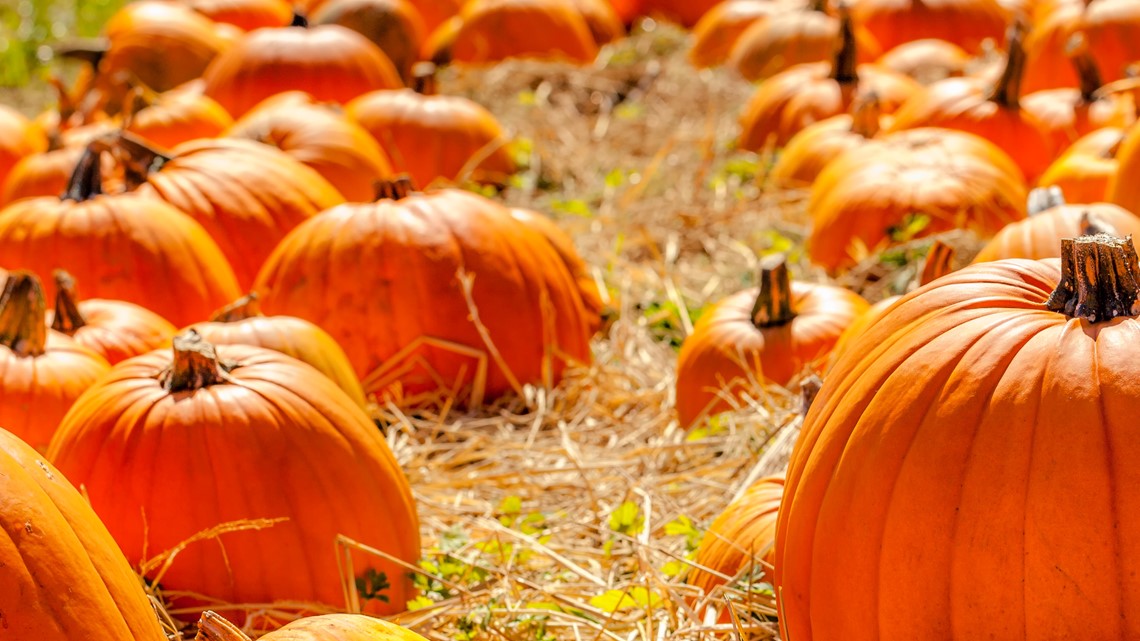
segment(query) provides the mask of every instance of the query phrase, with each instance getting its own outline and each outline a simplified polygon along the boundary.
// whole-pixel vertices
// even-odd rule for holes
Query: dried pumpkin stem
[[[247,295],[226,306],[215,312],[209,321],[224,323],[237,322],[262,315],[260,309],[259,297],[256,292],[252,292]]]
[[[376,181],[374,185],[376,193],[376,200],[400,200],[405,198],[416,191],[415,186],[410,176],[403,174],[392,179]]]
[[[64,193],[61,197],[66,200],[82,202],[92,199],[102,193],[101,161],[101,152],[98,145],[94,143],[86,148],[70,178]]]
[[[1058,186],[1054,186],[1034,188],[1029,194],[1027,200],[1027,214],[1030,216],[1038,215],[1053,208],[1065,205],[1066,203],[1062,189]]]
[[[1082,100],[1086,102],[1094,102],[1097,98],[1097,93],[1104,84],[1098,67],[1088,48],[1087,41],[1083,34],[1078,33],[1074,35],[1066,45],[1066,53],[1078,76]]]
[[[874,92],[870,92],[857,99],[853,109],[851,131],[861,137],[870,139],[876,136],[879,132],[881,124],[881,105],[878,95]]]
[[[1018,20],[1010,29],[1008,34],[1007,59],[1002,74],[990,94],[989,99],[1004,108],[1015,110],[1020,107],[1020,97],[1021,87],[1026,61],[1026,55],[1023,45],[1025,26]]]
[[[9,272],[0,297],[0,345],[4,345],[20,357],[33,357],[44,354],[47,335],[46,316],[46,301],[40,281],[33,273],[25,271]]]
[[[164,374],[163,386],[171,392],[193,391],[214,385],[225,383],[229,381],[228,373],[234,365],[223,362],[217,356],[214,345],[204,340],[198,332],[192,329],[173,339],[173,365]]]
[[[304,15],[299,12],[294,11],[293,17],[289,26],[293,27],[306,28],[310,27],[308,19]]]
[[[840,25],[840,46],[833,62],[833,67],[831,78],[841,84],[858,84],[857,65],[857,47],[853,24],[849,11],[845,5],[841,5],[839,9]]]
[[[800,414],[805,417],[808,413],[822,387],[823,382],[819,376],[812,374],[804,379],[801,383],[800,389],[801,399],[801,407]]]
[[[1117,230],[1109,223],[1089,211],[1082,211],[1080,220],[1081,232],[1082,236],[1088,236],[1102,234],[1114,236],[1118,235]]]
[[[760,264],[760,290],[752,311],[753,322],[759,328],[766,328],[784,325],[794,319],[796,315],[793,310],[791,286],[785,257],[781,255],[767,257]]]
[[[72,336],[80,329],[88,324],[78,308],[78,298],[75,279],[67,272],[63,270],[56,270],[53,274],[56,289],[55,306],[53,320],[51,328],[56,331]]]
[[[123,154],[124,178],[128,189],[132,190],[145,183],[150,174],[161,170],[164,165],[173,158],[163,153],[129,132],[123,131],[116,135],[115,142],[115,148]]]
[[[436,95],[438,90],[436,81],[437,65],[429,61],[421,61],[413,65],[411,73],[412,77],[412,86],[414,91],[422,95]]]
[[[250,637],[246,635],[236,626],[213,611],[205,611],[198,624],[198,632],[194,641],[251,641]]]
[[[1138,258],[1132,239],[1102,234],[1062,240],[1061,255],[1061,278],[1056,288],[1045,302],[1047,308],[1073,318],[1079,318],[1092,322],[1103,322],[1117,317],[1137,315],[1135,308],[1140,289],[1140,269],[1137,264]]]
[[[952,272],[956,252],[954,248],[940,241],[936,240],[930,247],[927,252],[923,268],[918,280],[919,287],[925,285]]]

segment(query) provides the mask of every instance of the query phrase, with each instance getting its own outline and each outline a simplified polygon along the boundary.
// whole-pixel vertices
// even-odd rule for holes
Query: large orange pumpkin
[[[459,15],[460,23],[449,46],[449,60],[456,63],[479,64],[493,63],[509,58],[548,58],[580,63],[592,62],[597,54],[597,45],[583,16],[571,0],[469,0]]]
[[[411,3],[407,0],[327,0],[308,16],[313,24],[336,24],[356,31],[370,40],[390,59],[403,78],[410,79],[413,64],[418,60],[421,47],[428,34],[422,18]]]
[[[40,196],[54,196],[65,192],[69,180],[85,151],[83,147],[61,147],[25,157],[14,165],[0,191],[0,205],[4,205],[26,198]]]
[[[692,34],[693,44],[688,54],[689,61],[696,67],[711,67],[724,64],[741,35],[754,24],[782,12],[792,10],[792,5],[768,0],[729,0],[718,4],[707,12],[695,26]]]
[[[362,407],[367,405],[363,390],[344,351],[328,333],[306,320],[289,316],[267,316],[261,313],[257,295],[251,294],[220,310],[207,322],[195,324],[192,328],[207,341],[216,345],[249,345],[279,352],[309,364],[336,383],[346,394]]]
[[[329,24],[310,28],[301,26],[261,29],[251,32],[215,60],[203,74],[206,95],[217,101],[235,118],[239,118],[264,99],[285,91],[301,89],[320,101],[344,103],[369,91],[402,87],[401,75],[384,53],[364,36],[345,27]]]
[[[379,179],[391,177],[393,173],[389,160],[369,132],[343,115],[326,106],[318,104],[309,95],[302,92],[286,92],[268,99],[249,112],[226,132],[227,137],[252,140],[276,147],[320,174],[347,200],[357,202],[369,201],[375,197],[375,184]]]
[[[73,482],[85,486],[91,502],[132,563],[139,563],[218,525],[253,519],[286,519],[258,529],[226,533],[185,546],[158,580],[175,607],[200,607],[202,597],[214,603],[263,604],[283,602],[280,607],[310,612],[312,607],[344,606],[345,593],[336,544],[339,534],[381,550],[406,563],[417,563],[420,553],[418,518],[410,487],[386,443],[365,412],[330,380],[308,365],[274,351],[242,345],[213,346],[192,331],[175,338],[172,350],[157,351],[119,364],[80,399],[64,419],[48,455]],[[400,612],[415,592],[408,572],[399,563],[352,551],[354,573],[375,588],[386,580],[387,588],[361,597],[364,611],[378,615]],[[188,465],[168,465],[172,461],[188,461]]]
[[[776,185],[788,188],[808,188],[828,163],[843,152],[860,146],[877,135],[882,123],[882,119],[877,98],[873,94],[862,99],[852,106],[852,113],[838,115],[809,125],[792,137],[781,151],[769,174],[769,179]]]
[[[1073,143],[1064,153],[1053,162],[1037,182],[1043,187],[1055,186],[1061,188],[1069,201],[1077,203],[1101,202],[1108,198],[1108,187],[1112,177],[1116,175],[1118,168],[1117,154],[1125,138],[1125,129],[1110,127],[1092,132]]]
[[[128,301],[145,307],[176,324],[185,324],[201,318],[241,295],[232,267],[207,231],[190,217],[158,199],[135,194],[102,195],[99,153],[90,148],[81,160],[64,195],[20,200],[0,210],[0,259],[5,267],[28,269],[44,280],[51,279],[56,268],[83,275],[85,290],[90,297]]]
[[[856,22],[868,29],[885,51],[910,41],[929,38],[943,40],[955,44],[972,53],[981,53],[983,43],[988,39],[1000,42],[1010,17],[1005,8],[996,0],[855,0],[852,10]]]
[[[179,1],[216,22],[232,25],[244,31],[248,31],[265,27],[280,27],[287,26],[293,18],[293,10],[290,2],[286,0],[179,0]]]
[[[130,76],[134,76],[153,91],[165,91],[199,77],[218,54],[227,49],[227,42],[219,33],[211,20],[179,3],[156,0],[145,0],[124,5],[106,24],[105,32],[109,41],[109,48],[99,64],[100,81],[121,87],[130,83]]]
[[[9,172],[18,161],[27,156],[45,151],[49,145],[43,130],[33,126],[29,120],[18,112],[4,105],[0,105],[0,186],[4,183]]]
[[[4,639],[50,641],[163,641],[167,638],[138,578],[131,569],[118,546],[81,494],[39,453],[7,431],[0,429],[0,531],[7,532],[0,550],[0,602],[4,602],[1,631]]]
[[[174,148],[168,156],[142,145],[126,135],[117,142],[138,174],[133,180],[142,184],[135,192],[141,197],[167,203],[199,222],[217,243],[233,268],[239,287],[247,289],[266,258],[287,232],[320,211],[343,202],[344,198],[318,174],[281,151],[259,143],[233,138],[192,141]],[[239,297],[234,296],[191,319],[182,318],[183,323],[208,317],[210,312]]]
[[[427,641],[423,637],[405,628],[383,620],[358,614],[333,614],[299,619],[262,637],[266,641]],[[240,629],[213,611],[205,611],[198,624],[199,629],[195,641],[252,641]]]
[[[1140,479],[1132,471],[1140,460],[1134,429],[1140,365],[1134,337],[1140,330],[1133,311],[1140,287],[1136,253],[1130,240],[1096,236],[1063,241],[1061,259],[997,261],[970,266],[906,296],[862,339],[861,348],[837,363],[807,415],[788,473],[776,538],[776,568],[782,638],[795,640],[898,641],[1005,639],[1036,641],[1065,638],[1130,639],[1140,633],[1132,613],[1140,611],[1131,571],[1140,555],[1140,524],[1134,504],[1140,495]],[[859,577],[862,589],[851,590],[850,577]]]
[[[490,112],[473,101],[458,96],[425,95],[411,90],[371,92],[350,102],[346,108],[347,117],[370,133],[387,155],[396,171],[409,174],[416,185],[426,188],[438,179],[449,181],[471,180],[504,185],[517,168],[507,146],[508,139],[500,124]]]
[[[13,271],[8,274],[0,298],[0,424],[32,446],[42,450],[46,447],[64,415],[80,395],[110,368],[102,357],[61,334],[48,330],[45,318],[46,305],[42,288],[38,279],[27,271]]]
[[[58,269],[54,276],[56,291],[54,308],[47,320],[52,330],[71,337],[78,343],[97,353],[113,365],[123,360],[149,352],[167,343],[177,333],[177,328],[160,316],[138,305],[122,301],[99,299],[79,299],[74,278],[66,272]]]
[[[814,224],[808,245],[812,261],[834,273],[848,267],[870,254],[900,240],[956,229],[970,229],[987,238],[1007,224],[1024,218],[1027,193],[1020,172],[1007,155],[992,144],[976,136],[951,130],[929,128],[897,132],[848,151],[829,162],[813,184],[808,208]]]
[[[541,234],[513,218],[504,206],[466,191],[452,190],[411,194],[406,184],[395,183],[390,197],[373,204],[346,204],[327,211],[299,226],[282,241],[258,276],[256,287],[266,313],[302,317],[324,328],[344,348],[368,394],[414,404],[420,395],[435,397],[470,393],[472,402],[504,394],[528,383],[549,385],[557,382],[568,365],[590,361],[589,338],[593,324],[583,307],[575,276]],[[466,299],[464,275],[470,279],[471,306]],[[353,278],[343,277],[350,265]]]
[[[732,408],[731,398],[740,398],[762,382],[785,385],[805,369],[822,363],[845,328],[867,309],[867,303],[859,296],[842,288],[822,284],[790,282],[783,257],[774,257],[761,262],[760,287],[742,291],[730,296],[704,312],[681,347],[677,362],[676,407],[682,427],[690,427],[702,418]]]

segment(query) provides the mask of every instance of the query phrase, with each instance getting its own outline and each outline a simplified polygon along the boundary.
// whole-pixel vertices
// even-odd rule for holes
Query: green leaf
[[[565,214],[588,218],[593,217],[594,213],[590,206],[583,200],[577,199],[565,201],[556,199],[551,201],[551,208],[555,211]]]
[[[640,586],[636,586],[627,590],[609,590],[590,599],[589,603],[594,607],[608,613],[637,608],[649,608],[656,607],[664,601],[663,597]]]
[[[611,529],[629,536],[634,536],[641,532],[644,526],[644,519],[641,515],[639,505],[630,501],[625,501],[610,515],[609,524]]]
[[[435,605],[435,601],[425,596],[421,595],[406,602],[406,609],[409,611],[414,611],[428,608]]]
[[[664,565],[661,571],[664,576],[672,578],[679,576],[684,572],[687,566],[679,561],[675,560],[671,560]]]

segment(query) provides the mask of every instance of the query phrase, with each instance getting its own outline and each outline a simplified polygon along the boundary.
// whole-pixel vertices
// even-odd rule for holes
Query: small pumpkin
[[[413,5],[406,0],[327,0],[308,16],[314,25],[336,24],[353,30],[367,38],[386,54],[405,80],[410,79],[413,64],[418,60],[421,47],[428,34],[423,20]]]
[[[273,350],[307,363],[328,377],[362,408],[367,408],[367,403],[363,390],[344,351],[334,339],[316,325],[299,318],[287,316],[267,316],[261,313],[257,294],[250,294],[221,309],[210,318],[209,322],[196,324],[191,327],[206,341],[216,345],[248,345]]]
[[[768,0],[730,0],[718,4],[707,12],[694,27],[692,32],[693,44],[688,54],[689,61],[696,67],[713,67],[726,63],[734,46],[744,32],[755,24],[781,12],[792,10],[792,6]]]
[[[0,424],[31,446],[41,450],[45,449],[64,415],[82,393],[109,370],[109,364],[102,357],[64,335],[48,330],[45,318],[46,304],[40,281],[30,272],[14,271],[7,275],[0,297]]]
[[[210,19],[177,2],[165,2],[158,0],[146,0],[127,4],[110,18],[104,29],[110,46],[99,64],[100,81],[119,86],[109,89],[113,92],[130,83],[130,76],[135,77],[153,91],[162,92],[199,77],[218,54],[227,49],[227,43]]]
[[[66,190],[67,184],[85,150],[83,147],[59,147],[43,152],[30,155],[22,159],[13,166],[0,191],[0,206],[30,197],[58,195]]]
[[[620,18],[612,6],[605,0],[571,0],[574,5],[583,17],[595,43],[600,47],[624,37],[626,33],[625,28]]]
[[[266,641],[427,641],[423,637],[405,628],[383,620],[358,614],[331,614],[320,616],[302,618],[262,637]],[[232,623],[212,611],[205,611],[198,624],[198,631],[195,641],[252,641]]]
[[[60,472],[39,453],[11,433],[0,428],[0,531],[7,532],[5,545],[0,547],[0,567],[5,568],[0,584],[0,601],[4,602],[3,632],[6,639],[36,639],[40,641],[73,641],[81,638],[87,641],[163,641],[167,639],[146,594],[119,547],[82,496]]]
[[[160,581],[174,607],[193,610],[207,603],[268,604],[304,611],[319,605],[344,607],[345,579],[338,568],[336,541],[340,535],[383,551],[405,565],[420,560],[420,544],[417,511],[408,483],[381,434],[364,411],[330,380],[308,365],[274,351],[243,345],[213,346],[191,330],[173,339],[173,349],[156,351],[121,363],[86,392],[65,417],[47,455],[73,482],[85,486],[92,505],[134,565],[220,525],[251,519],[287,519],[257,528],[220,534],[218,539],[189,543],[165,570]],[[355,551],[349,553],[356,577],[384,576],[389,586],[381,593],[388,600],[360,598],[364,613],[389,615],[403,610],[416,591],[402,564]],[[226,487],[225,492],[202,492],[204,487]],[[161,463],[177,460],[191,463],[174,466]]]
[[[682,27],[691,28],[709,11],[719,4],[721,0],[631,0],[635,11],[642,15],[667,19],[679,23]],[[622,0],[610,0],[619,4]]]
[[[828,285],[790,281],[784,256],[773,256],[761,262],[760,287],[739,292],[719,302],[704,312],[681,347],[677,362],[676,409],[682,426],[688,428],[702,418],[731,408],[730,398],[740,398],[759,382],[786,385],[806,368],[821,364],[827,357],[842,331],[867,308],[867,303],[859,296],[845,289]]]
[[[1032,26],[1025,39],[1026,62],[1023,89],[1027,94],[1050,89],[1079,87],[1081,82],[1066,50],[1074,35],[1081,31],[1080,19],[1084,12],[1087,3],[1082,0],[1066,0],[1059,2],[1039,3],[1031,22]]]
[[[920,39],[901,44],[888,51],[878,59],[877,64],[893,71],[912,78],[924,84],[951,77],[960,77],[966,75],[967,67],[971,61],[971,57],[966,51],[954,44],[943,40],[933,39]]]
[[[1103,202],[1108,198],[1108,187],[1119,166],[1117,156],[1126,134],[1124,128],[1108,127],[1091,132],[1075,142],[1049,166],[1037,183],[1043,187],[1055,186],[1060,188],[1070,202],[1081,203]]]
[[[575,63],[591,63],[597,55],[597,45],[583,16],[571,0],[469,0],[459,15],[460,22],[448,49],[451,63],[488,64],[511,58],[558,59]]]
[[[182,143],[197,139],[218,137],[233,124],[233,119],[217,102],[205,96],[186,92],[171,92],[154,96],[145,91],[135,90],[135,104],[128,114],[124,129],[161,148],[170,149]]]
[[[856,0],[851,9],[857,23],[865,27],[884,49],[888,51],[902,44],[919,39],[935,39],[947,41],[973,54],[981,53],[986,40],[1000,42],[1010,18],[1009,12],[996,0],[948,0],[941,2],[914,0],[899,2],[891,0]]]
[[[451,18],[459,14],[465,0],[409,0],[417,10],[423,19],[428,33],[435,31],[441,25]]]
[[[787,188],[801,188],[810,187],[826,164],[845,151],[860,146],[877,135],[882,125],[882,119],[877,98],[873,93],[863,97],[852,106],[852,113],[838,115],[809,125],[791,138],[781,151],[768,176],[773,184]]]
[[[25,157],[45,151],[48,146],[48,141],[43,131],[34,125],[24,116],[10,107],[0,105],[0,185],[2,185],[15,164]]]
[[[244,31],[251,31],[259,28],[280,27],[287,26],[293,20],[293,8],[287,0],[178,0],[215,22],[232,25]]]
[[[65,271],[57,270],[54,275],[56,291],[54,309],[48,314],[47,321],[52,330],[71,337],[79,344],[90,349],[100,355],[112,365],[132,357],[147,353],[164,345],[176,334],[177,328],[160,316],[138,305],[122,301],[99,299],[79,299],[75,279]]]

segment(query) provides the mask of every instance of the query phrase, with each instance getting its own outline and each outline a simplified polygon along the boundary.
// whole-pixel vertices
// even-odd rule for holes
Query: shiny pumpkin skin
[[[827,61],[833,58],[840,33],[840,21],[823,11],[808,9],[785,11],[753,24],[739,36],[729,55],[728,64],[745,78],[755,83],[800,64]],[[856,27],[854,33],[857,40],[857,60],[860,64],[873,62],[882,53],[879,45],[866,30]]]
[[[344,198],[316,172],[279,150],[247,140],[227,138],[191,142],[175,148],[169,161],[147,176],[146,183],[137,190],[140,197],[167,203],[200,223],[215,241],[232,266],[239,288],[247,291],[262,264],[283,237],[303,221],[328,208],[344,202]],[[208,317],[210,312],[239,297],[237,293],[193,318],[179,317],[182,325]]]
[[[177,92],[159,97],[157,102],[134,114],[126,130],[163,149],[170,149],[178,145],[192,140],[218,137],[233,124],[233,118],[215,101],[205,96],[182,92]]]
[[[1125,136],[1125,130],[1120,128],[1105,128],[1090,133],[1075,142],[1049,166],[1038,182],[1041,187],[1054,186],[1060,187],[1067,201],[1075,203],[1094,203],[1108,199],[1108,185],[1118,169],[1116,154]]]
[[[570,0],[583,17],[594,41],[599,47],[614,41],[618,40],[626,35],[625,27],[613,7],[605,0]]]
[[[833,365],[846,354],[862,335],[866,333],[868,329],[875,325],[892,306],[901,299],[902,295],[895,295],[880,300],[874,303],[842,332],[831,353],[829,361]]]
[[[431,394],[439,390],[442,380],[450,388],[472,384],[478,358],[421,341],[426,338],[448,341],[485,353],[485,343],[472,323],[457,272],[461,268],[474,277],[471,295],[492,342],[519,383],[556,384],[569,361],[590,362],[591,321],[582,304],[575,277],[540,233],[515,220],[505,207],[466,191],[442,190],[369,204],[350,204],[331,209],[299,226],[282,241],[259,274],[256,286],[265,313],[298,316],[322,326],[344,348],[368,395]],[[484,393],[489,398],[512,390],[509,379],[494,359],[488,359]],[[354,277],[343,277],[349,265]],[[401,374],[400,365],[411,368]]]
[[[769,178],[774,184],[790,188],[809,188],[828,163],[847,150],[856,148],[868,142],[869,138],[853,129],[854,118],[847,114],[841,114],[810,124],[790,139],[781,151],[769,174]]]
[[[211,20],[179,3],[148,0],[128,4],[118,11],[105,25],[105,32],[111,46],[100,64],[100,75],[113,84],[126,83],[119,76],[125,73],[135,75],[151,90],[163,92],[200,76],[217,55],[228,48],[228,43],[217,31]]]
[[[87,299],[78,302],[78,308],[86,324],[70,335],[75,342],[97,353],[113,365],[130,358],[147,353],[167,343],[177,333],[177,328],[159,315],[139,305],[122,301],[101,299]],[[54,317],[54,311],[49,313],[47,321],[50,325]]]
[[[0,530],[8,533],[0,547],[0,601],[5,602],[2,633],[5,639],[37,639],[41,641],[73,641],[80,638],[89,641],[165,641],[166,636],[136,574],[131,569],[118,546],[84,498],[55,467],[31,447],[7,431],[0,429]]]
[[[754,288],[738,292],[716,303],[703,313],[681,347],[677,364],[676,408],[682,426],[689,427],[702,417],[730,409],[731,405],[717,393],[739,397],[753,389],[756,381],[786,385],[806,367],[822,363],[845,328],[867,309],[868,304],[856,294],[840,287],[793,281],[791,285],[792,308],[797,315],[787,324],[761,329],[753,323],[752,312],[759,290]]]
[[[1106,203],[1088,204],[1066,204],[1032,215],[1025,219],[1008,225],[999,231],[974,258],[974,264],[1011,258],[1040,259],[1059,257],[1061,239],[1082,236],[1082,215],[1088,213],[1096,220],[1110,225],[1119,236],[1134,235],[1140,239],[1140,218],[1117,206]]]
[[[287,92],[270,98],[257,106],[226,131],[226,137],[252,140],[276,147],[315,171],[331,184],[346,200],[354,202],[371,201],[375,196],[374,182],[393,175],[390,160],[368,132],[342,114],[316,102],[304,92]],[[338,203],[326,202],[322,206],[327,207]]]
[[[711,67],[723,64],[727,61],[734,46],[743,33],[754,24],[781,12],[791,10],[792,6],[766,0],[734,0],[720,3],[708,11],[694,27],[692,31],[693,44],[688,54],[689,61],[696,67]]]
[[[1027,192],[1023,178],[1013,161],[994,145],[979,137],[951,130],[925,128],[894,133],[841,154],[826,166],[813,184],[808,209],[814,223],[808,246],[812,262],[834,273],[854,264],[861,256],[857,249],[860,245],[872,252],[891,242],[887,230],[904,224],[908,215],[920,213],[930,217],[929,223],[919,231],[923,236],[954,229],[970,229],[987,238],[1009,223],[1025,218]]]
[[[1070,40],[1080,27],[1080,17],[1084,12],[1085,2],[1066,0],[1035,13],[1031,28],[1025,39],[1025,48],[1027,56],[1023,90],[1027,93],[1059,88],[1071,88],[1079,86],[1077,74],[1066,53],[1066,48]]]
[[[1133,127],[1128,130],[1115,155],[1117,162],[1117,172],[1109,179],[1108,192],[1108,200],[1135,214],[1140,214],[1140,182],[1134,178],[1140,174],[1140,129]]]
[[[0,185],[2,185],[11,170],[22,158],[45,151],[49,145],[43,130],[33,125],[31,121],[15,110],[0,104]]]
[[[411,4],[417,9],[424,21],[426,29],[429,33],[433,31],[449,19],[459,14],[464,4],[464,0],[410,0]]]
[[[503,184],[517,168],[507,146],[508,140],[502,126],[488,110],[473,101],[457,96],[422,95],[410,90],[371,92],[349,103],[346,108],[347,117],[368,131],[390,159],[392,166],[397,173],[408,173],[419,188],[426,188],[438,179],[453,181],[465,178],[480,182]]]
[[[161,578],[168,592],[186,591],[232,603],[300,602],[344,606],[344,595],[334,546],[338,533],[382,550],[407,563],[416,563],[420,553],[418,518],[409,485],[381,434],[363,410],[327,378],[308,365],[277,352],[244,345],[216,346],[218,358],[236,365],[228,373],[228,382],[173,393],[164,386],[161,373],[172,366],[172,350],[160,350],[121,363],[83,396],[63,422],[48,454],[62,472],[86,487],[91,503],[134,564],[208,529],[234,520],[288,518],[269,527],[230,533],[185,548]],[[353,563],[358,575],[371,567],[388,575],[390,604],[370,599],[363,606],[366,613],[384,615],[401,611],[416,592],[403,567],[391,562],[353,551]],[[187,596],[172,599],[177,606],[196,607],[203,605]],[[171,467],[160,462],[185,459],[199,464]],[[202,488],[226,488],[205,493]]]
[[[1059,260],[1013,260],[972,265],[909,294],[866,334],[859,349],[837,363],[808,414],[792,459],[777,531],[776,568],[783,638],[855,641],[1005,639],[1032,641],[1063,638],[1128,639],[1140,634],[1130,613],[1140,608],[1128,568],[1136,566],[1140,536],[1135,497],[1140,495],[1134,462],[1139,455],[1132,433],[1140,369],[1132,347],[1140,327],[1132,317],[1094,323],[1048,311],[1042,303],[1058,283]],[[858,576],[865,589],[849,590],[852,576]]]
[[[886,51],[910,41],[933,38],[950,42],[972,53],[981,53],[983,42],[989,38],[1000,46],[1004,41],[1004,34],[1011,15],[995,0],[856,0],[852,6],[852,14],[856,22],[866,28]]]
[[[217,23],[222,23],[232,25],[244,31],[249,31],[260,28],[281,27],[289,25],[293,17],[293,6],[286,0],[178,0]]]
[[[337,24],[357,32],[369,39],[387,56],[405,79],[409,79],[412,66],[418,59],[421,47],[428,34],[424,21],[414,7],[406,0],[325,0],[309,17],[313,24]]]
[[[373,90],[398,88],[404,86],[399,72],[383,52],[364,36],[345,27],[330,24],[306,28],[288,27],[256,30],[248,34],[215,60],[203,74],[206,95],[217,101],[235,118],[239,118],[267,97],[291,90],[303,90],[318,100],[343,104],[356,97]]]
[[[455,63],[474,64],[490,64],[510,58],[529,58],[554,59],[577,63],[590,63],[597,55],[597,45],[584,18],[571,0],[470,0],[460,13],[461,22],[450,46],[450,60]]]
[[[1140,58],[1140,9],[1126,0],[1093,0],[1088,3],[1077,24],[1089,42],[1090,51],[1095,59],[1105,81],[1112,81],[1125,78],[1128,66]]]
[[[0,205],[5,205],[26,198],[42,196],[55,196],[63,193],[83,151],[82,147],[65,147],[26,156],[13,166],[0,191]]]

